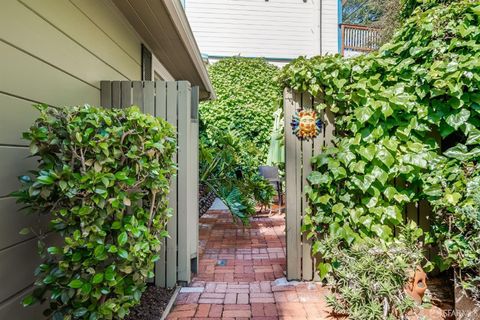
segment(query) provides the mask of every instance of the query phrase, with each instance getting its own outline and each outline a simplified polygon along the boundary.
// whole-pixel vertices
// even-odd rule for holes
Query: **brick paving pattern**
[[[200,250],[199,271],[189,288],[184,288],[178,296],[174,307],[167,319],[294,319],[333,319],[326,306],[324,298],[328,290],[315,283],[289,283],[285,281],[285,227],[283,215],[274,215],[270,217],[259,217],[252,219],[250,227],[245,227],[233,223],[231,215],[226,211],[210,211],[200,218]]]

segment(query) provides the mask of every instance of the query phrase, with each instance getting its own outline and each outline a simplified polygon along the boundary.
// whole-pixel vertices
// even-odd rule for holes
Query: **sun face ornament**
[[[299,139],[304,140],[309,140],[314,138],[318,136],[321,131],[322,127],[322,122],[318,115],[316,111],[308,109],[303,109],[295,112],[292,119],[291,125],[294,133]]]

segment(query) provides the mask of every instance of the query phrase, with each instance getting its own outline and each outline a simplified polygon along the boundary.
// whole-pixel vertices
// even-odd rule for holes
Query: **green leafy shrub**
[[[267,156],[271,130],[274,118],[273,113],[281,104],[281,87],[275,79],[278,74],[278,68],[262,59],[234,57],[220,60],[209,67],[208,71],[217,95],[217,100],[201,103],[199,110],[200,117],[204,124],[201,133],[208,140],[214,144],[218,133],[231,131],[242,140],[252,142],[258,151],[248,155],[254,158],[256,167],[264,163]]]
[[[268,207],[272,202],[273,197],[276,195],[276,191],[271,183],[257,173],[254,173],[251,177],[247,182],[248,183],[247,190],[252,194],[254,199],[256,203],[263,207]]]
[[[327,296],[327,303],[336,313],[348,314],[349,319],[356,320],[383,319],[395,319],[400,315],[405,314],[415,306],[414,300],[405,292],[404,287],[409,280],[413,272],[423,259],[422,249],[416,241],[419,234],[415,225],[411,225],[409,230],[405,231],[401,238],[391,242],[386,242],[380,239],[369,239],[364,242],[355,244],[350,248],[346,250],[337,247],[333,248],[334,259],[336,266],[333,271],[333,275],[328,279],[334,288],[334,294]]]
[[[259,175],[258,168],[255,163],[255,159],[249,155],[256,152],[256,147],[250,142],[244,141],[233,132],[229,131],[225,133],[218,130],[215,136],[216,140],[213,145],[202,139],[200,143],[200,182],[205,185],[220,198],[221,198],[232,214],[235,219],[247,224],[251,215],[255,213],[255,204],[259,203],[264,206],[268,206],[272,201],[274,193],[273,187],[264,178]]]
[[[32,178],[22,177],[23,186],[15,195],[19,202],[27,204],[30,209],[36,212],[48,212],[51,216],[51,228],[61,236],[62,242],[59,246],[49,247],[44,261],[35,272],[38,277],[34,293],[23,301],[26,306],[50,297],[50,305],[45,314],[55,319],[111,319],[124,318],[130,307],[138,303],[148,278],[153,276],[152,270],[160,247],[160,238],[167,236],[165,226],[170,214],[168,207],[169,178],[175,173],[172,158],[175,149],[174,130],[166,121],[142,113],[135,107],[122,110],[108,110],[89,106],[59,109],[39,105],[40,116],[24,137],[29,140],[32,155],[40,157],[38,170],[32,172]]]

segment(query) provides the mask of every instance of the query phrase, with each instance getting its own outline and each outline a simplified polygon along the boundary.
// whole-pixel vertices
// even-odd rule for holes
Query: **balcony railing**
[[[376,50],[379,46],[380,40],[380,36],[379,29],[360,25],[346,24],[341,24],[342,45],[341,50],[342,55],[345,55],[345,52],[364,53]]]

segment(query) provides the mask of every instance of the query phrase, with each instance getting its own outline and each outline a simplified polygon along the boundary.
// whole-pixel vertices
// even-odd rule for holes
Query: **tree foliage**
[[[252,58],[233,57],[220,60],[209,67],[208,71],[217,95],[217,100],[205,102],[200,105],[200,117],[204,125],[201,132],[209,142],[215,142],[217,132],[226,132],[231,131],[242,140],[253,142],[259,152],[249,155],[255,159],[256,166],[263,164],[267,156],[271,130],[274,118],[273,113],[279,107],[281,100],[281,88],[275,79],[278,74],[278,68],[262,59]]]
[[[369,238],[380,238],[390,242],[395,237],[394,229],[404,224],[403,213],[407,204],[425,199],[431,202],[440,197],[459,200],[465,197],[464,192],[457,195],[443,184],[428,178],[429,174],[441,172],[444,161],[452,160],[458,165],[469,161],[478,162],[480,155],[480,92],[480,6],[477,1],[462,0],[451,3],[427,1],[416,9],[391,40],[377,52],[351,59],[344,59],[338,56],[316,57],[311,59],[299,58],[284,69],[281,78],[287,86],[300,91],[308,91],[314,96],[322,94],[326,103],[318,105],[317,109],[329,108],[335,114],[336,136],[333,147],[327,147],[312,160],[315,169],[308,179],[310,183],[307,193],[312,209],[311,217],[304,219],[307,236],[314,239],[313,247],[314,253],[320,253],[330,262],[336,261],[328,241],[339,242],[345,248]]]
[[[29,176],[21,177],[22,189],[14,194],[20,202],[25,203],[34,212],[51,214],[51,228],[61,236],[61,243],[43,252],[44,261],[37,269],[36,290],[24,300],[24,305],[31,305],[48,297],[51,303],[45,313],[53,319],[113,319],[123,318],[131,307],[139,302],[147,279],[153,276],[153,268],[160,246],[160,239],[167,236],[165,226],[170,214],[168,207],[169,178],[175,173],[172,156],[176,149],[173,127],[165,121],[142,113],[135,107],[122,110],[108,110],[89,106],[57,109],[41,105],[37,107],[42,113],[24,137],[29,140],[32,155],[40,158],[38,168]]]
[[[343,23],[363,25],[377,28],[379,35],[378,44],[383,44],[391,39],[395,30],[401,25],[400,17],[402,6],[399,0],[348,0],[343,6]]]

